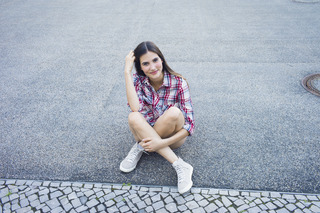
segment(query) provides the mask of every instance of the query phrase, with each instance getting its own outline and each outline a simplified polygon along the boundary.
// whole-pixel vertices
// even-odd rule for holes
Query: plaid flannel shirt
[[[148,77],[144,76],[140,76],[134,72],[133,76],[133,80],[134,84],[139,100],[140,106],[139,111],[145,118],[150,125],[153,126],[159,117],[168,109],[173,106],[178,107],[184,115],[185,121],[185,125],[182,127],[187,130],[190,136],[194,133],[194,119],[192,103],[187,82],[182,78],[171,74],[164,70],[164,80],[162,86],[156,92],[151,85]]]

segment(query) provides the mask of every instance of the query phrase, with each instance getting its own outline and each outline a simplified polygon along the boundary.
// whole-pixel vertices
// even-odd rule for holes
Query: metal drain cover
[[[319,96],[320,98],[320,74],[312,74],[307,76],[301,81],[302,85],[305,89],[313,94]]]

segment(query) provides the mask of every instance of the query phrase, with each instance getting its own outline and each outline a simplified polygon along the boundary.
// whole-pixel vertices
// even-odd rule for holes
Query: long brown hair
[[[168,65],[161,51],[160,50],[153,42],[149,41],[144,41],[137,46],[134,51],[135,61],[135,68],[138,74],[138,75],[145,76],[145,75],[141,68],[140,61],[140,57],[145,54],[149,51],[156,53],[161,59],[163,63],[163,69],[171,74],[182,78],[186,80],[182,75],[172,70]]]

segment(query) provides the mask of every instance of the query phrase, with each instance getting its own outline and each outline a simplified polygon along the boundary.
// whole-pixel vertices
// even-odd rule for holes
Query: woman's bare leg
[[[183,128],[185,121],[184,117],[180,109],[176,107],[171,107],[161,116],[159,118],[155,124],[153,128],[154,128],[161,138],[167,138],[173,135]],[[183,145],[186,140],[186,138],[185,138],[181,140],[176,142],[176,143],[171,145],[170,148],[173,149],[179,148],[182,144]]]
[[[172,107],[165,112],[157,121],[153,128],[151,127],[140,113],[136,112],[129,113],[129,125],[130,129],[134,136],[137,141],[140,141],[145,138],[151,137],[156,138],[160,138],[158,139],[169,137],[173,135],[183,127],[184,123],[184,118],[180,110],[176,107]],[[155,151],[162,156],[171,163],[175,162],[178,158],[172,150],[171,148],[177,148],[181,146],[185,141],[185,139],[181,140],[171,146],[165,147]]]

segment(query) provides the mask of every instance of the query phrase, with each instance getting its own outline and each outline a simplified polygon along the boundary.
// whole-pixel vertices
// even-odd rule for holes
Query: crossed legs
[[[131,112],[128,117],[129,127],[134,136],[135,140],[139,142],[144,139],[148,137],[161,139],[170,137],[175,134],[180,130],[181,130],[184,124],[185,120],[183,115],[181,111],[176,107],[171,107],[161,116],[159,117],[157,121],[153,127],[149,125],[143,116],[138,112]],[[169,146],[165,146],[155,151],[162,156],[171,163],[175,162],[178,158],[172,150],[177,148],[184,144],[186,137]]]

